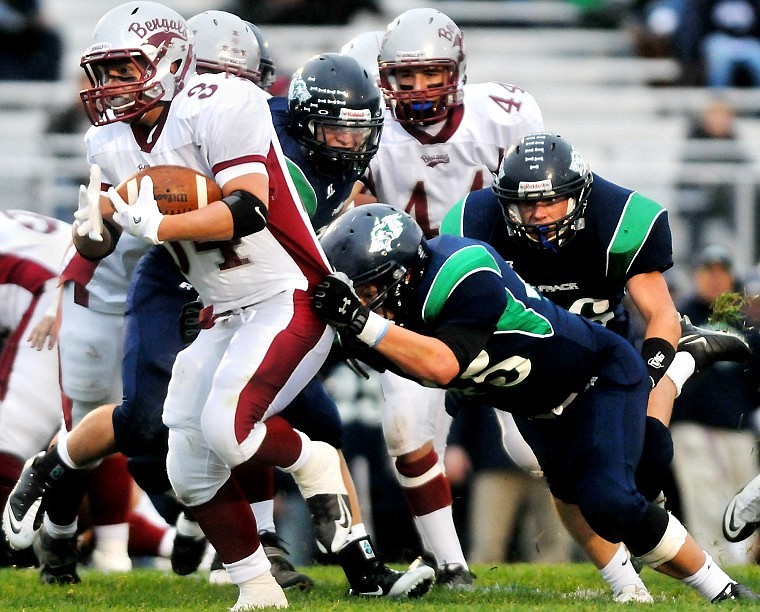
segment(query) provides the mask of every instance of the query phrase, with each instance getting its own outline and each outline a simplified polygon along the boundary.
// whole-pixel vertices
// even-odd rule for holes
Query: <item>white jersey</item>
[[[67,255],[65,267],[61,278],[62,282],[74,281],[77,285],[75,299],[79,304],[99,313],[123,315],[130,279],[139,259],[147,250],[149,246],[143,241],[124,232],[118,241],[113,252],[106,257],[99,260],[88,260],[79,255],[73,247]]]
[[[245,307],[289,289],[305,290],[322,279],[329,267],[286,169],[286,163],[275,134],[265,93],[249,81],[224,74],[205,74],[193,76],[169,106],[168,111],[148,134],[141,132],[139,127],[120,122],[90,129],[85,138],[90,162],[101,166],[104,182],[116,185],[148,166],[172,164],[192,168],[212,178],[222,187],[231,180],[248,173],[267,173],[269,177],[270,202],[267,228],[261,232],[231,241],[197,243],[190,241],[178,241],[166,245],[178,266],[195,288],[206,305],[213,305],[216,312]]]
[[[8,329],[10,333],[0,354],[0,452],[26,458],[44,448],[60,422],[62,407],[60,389],[58,382],[58,353],[54,350],[37,351],[25,340],[29,332],[57,300],[57,285],[64,254],[71,240],[71,226],[56,219],[21,210],[0,211],[0,326]]]
[[[27,309],[33,296],[57,284],[57,279],[62,267],[63,257],[67,247],[71,242],[71,226],[59,220],[23,210],[0,210],[0,285],[2,285],[2,295],[0,301],[0,326],[10,329],[16,328]]]
[[[491,185],[505,151],[527,133],[544,130],[542,114],[535,99],[527,92],[512,85],[490,82],[464,86],[464,104],[451,110],[441,130],[434,135],[413,127],[407,128],[393,118],[387,109],[379,150],[370,163],[366,184],[379,201],[402,208],[416,219],[428,238],[437,235],[443,217],[449,208],[471,191]]]

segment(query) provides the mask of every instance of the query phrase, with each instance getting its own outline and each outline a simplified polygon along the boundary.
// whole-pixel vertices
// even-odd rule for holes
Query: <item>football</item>
[[[178,214],[205,207],[209,202],[220,200],[222,196],[221,190],[215,182],[204,175],[190,168],[172,165],[162,165],[145,168],[117,186],[116,191],[128,205],[134,203],[138,196],[141,179],[145,176],[149,176],[153,179],[154,194],[159,210],[166,215]]]

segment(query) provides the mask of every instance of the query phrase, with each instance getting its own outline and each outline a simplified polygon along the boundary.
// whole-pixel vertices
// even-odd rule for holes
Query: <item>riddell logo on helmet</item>
[[[156,32],[174,32],[186,39],[187,37],[187,31],[186,24],[175,20],[161,19],[152,19],[141,23],[134,22],[129,26],[128,31],[133,32],[142,39],[151,33]]]
[[[371,113],[369,109],[355,109],[341,108],[340,111],[339,118],[342,120],[371,120]]]

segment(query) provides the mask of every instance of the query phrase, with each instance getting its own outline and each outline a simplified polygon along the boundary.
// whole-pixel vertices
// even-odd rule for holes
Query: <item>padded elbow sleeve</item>
[[[241,190],[237,190],[221,200],[229,207],[233,220],[233,234],[232,238],[240,238],[263,230],[266,226],[268,211],[264,203],[256,196],[246,191]]]

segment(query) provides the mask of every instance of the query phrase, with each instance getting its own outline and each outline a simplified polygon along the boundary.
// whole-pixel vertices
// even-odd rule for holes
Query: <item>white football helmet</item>
[[[340,52],[357,60],[365,69],[373,80],[379,84],[379,76],[378,59],[380,51],[380,47],[384,34],[382,30],[364,32],[358,35],[343,45]]]
[[[406,11],[389,23],[380,48],[379,63],[380,83],[390,107],[396,119],[403,123],[423,125],[437,122],[445,118],[451,108],[461,104],[463,99],[463,88],[466,78],[466,57],[462,33],[456,23],[443,13],[433,8],[419,8]],[[446,68],[448,76],[441,87],[419,90],[399,88],[394,71],[404,68],[442,67]]]
[[[81,64],[92,86],[79,92],[92,125],[104,125],[110,123],[137,119],[160,102],[168,102],[182,89],[186,80],[195,70],[195,57],[185,19],[175,11],[161,4],[144,0],[125,2],[105,14],[96,25],[90,44],[82,56]],[[133,63],[141,75],[136,81],[102,84],[103,67],[112,62],[126,61]]]
[[[210,10],[191,17],[187,23],[195,50],[198,72],[225,72],[245,78],[259,84],[261,80],[259,69],[261,55],[258,42],[253,32],[243,20],[231,13],[218,10]]]

